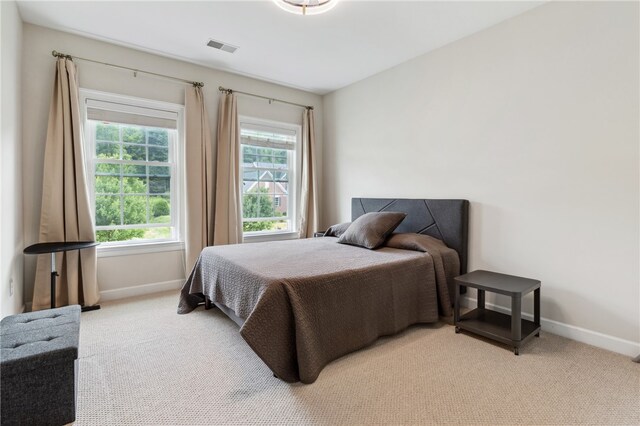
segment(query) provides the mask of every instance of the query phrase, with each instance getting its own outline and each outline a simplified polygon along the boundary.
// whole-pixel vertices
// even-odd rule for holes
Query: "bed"
[[[437,322],[441,316],[450,316],[454,287],[453,277],[466,272],[467,252],[468,200],[385,199],[353,198],[352,203],[352,221],[369,212],[403,212],[407,215],[383,247],[373,250],[338,243],[338,238],[328,237],[210,247],[204,249],[181,291],[178,312],[187,313],[203,303],[207,306],[215,305],[239,325],[241,336],[277,377],[287,382],[313,383],[328,363],[344,355],[369,345],[382,336],[394,334],[413,324]]]

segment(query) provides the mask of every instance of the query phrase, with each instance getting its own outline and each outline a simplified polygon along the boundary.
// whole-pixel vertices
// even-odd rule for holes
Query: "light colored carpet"
[[[279,381],[243,341],[235,324],[216,309],[205,311],[201,308],[187,315],[176,315],[178,294],[172,292],[124,301],[104,303],[101,310],[82,314],[77,424],[384,424],[640,424],[640,365],[622,356],[546,333],[522,348],[519,357],[503,346],[465,334],[455,334],[451,325],[415,326],[397,336],[382,339],[373,346],[337,360],[325,368],[316,383],[309,385],[292,385]]]

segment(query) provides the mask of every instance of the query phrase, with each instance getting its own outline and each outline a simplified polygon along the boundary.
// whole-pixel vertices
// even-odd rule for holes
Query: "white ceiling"
[[[19,1],[19,9],[23,20],[30,23],[106,41],[264,80],[323,94],[345,86],[522,13],[544,2],[541,1],[374,1],[342,0],[334,9],[323,15],[301,16],[290,14],[278,8],[271,0],[255,1],[179,1],[103,2]],[[205,46],[210,37],[240,47],[233,55]],[[100,59],[97,52],[94,59]]]

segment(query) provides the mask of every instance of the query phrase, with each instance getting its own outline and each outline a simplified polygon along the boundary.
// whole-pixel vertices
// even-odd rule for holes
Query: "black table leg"
[[[454,323],[458,322],[459,318],[460,302],[460,288],[457,284],[455,288],[456,288],[454,302]]]
[[[535,326],[540,327],[540,288],[534,290],[534,322]],[[536,332],[536,337],[540,337],[540,332],[538,332],[537,334]]]
[[[51,309],[54,309],[56,304],[56,278],[58,275],[56,271],[55,258],[55,253],[51,252],[51,283],[50,294],[51,302],[50,300]]]
[[[51,272],[50,296],[51,299],[50,304],[51,309],[55,309],[55,305],[56,293],[55,295],[56,289],[56,280],[57,272],[53,271],[55,272]]]
[[[485,307],[485,291],[483,290],[477,289],[477,308],[480,309],[484,309]]]
[[[514,341],[521,341],[521,296],[513,295],[511,302],[511,339]]]
[[[512,296],[511,311],[511,339],[516,342],[519,342],[521,339],[521,297],[517,296]],[[519,356],[519,346],[514,346],[514,354]]]

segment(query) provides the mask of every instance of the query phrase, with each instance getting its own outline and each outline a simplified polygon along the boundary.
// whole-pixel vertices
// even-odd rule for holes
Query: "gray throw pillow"
[[[348,223],[342,223],[333,225],[327,229],[327,230],[324,235],[326,237],[339,237],[345,233],[348,228],[351,224],[351,222],[346,222]]]
[[[353,221],[344,234],[341,235],[338,241],[340,243],[359,246],[370,249],[374,249],[383,244],[386,239],[404,219],[407,213],[395,212],[374,212],[364,214]]]

